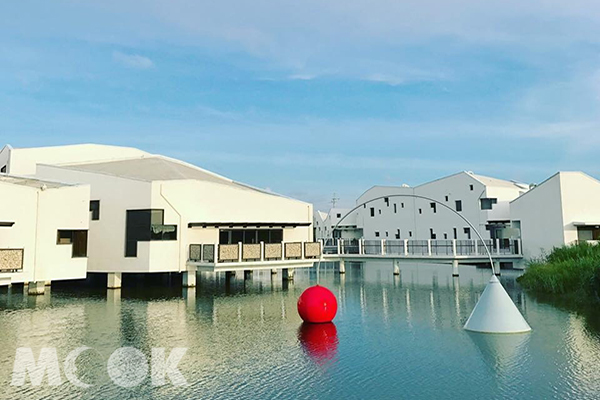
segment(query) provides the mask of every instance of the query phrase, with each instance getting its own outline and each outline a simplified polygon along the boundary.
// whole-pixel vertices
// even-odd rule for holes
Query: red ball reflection
[[[336,357],[338,344],[337,330],[335,324],[331,323],[316,324],[304,323],[299,327],[298,337],[303,349],[310,358],[318,364],[322,364]]]
[[[314,323],[326,323],[330,322],[334,319],[337,312],[337,301],[334,294],[328,289],[318,285],[316,285],[305,290],[300,297],[297,304],[297,308],[300,316],[305,322]]]

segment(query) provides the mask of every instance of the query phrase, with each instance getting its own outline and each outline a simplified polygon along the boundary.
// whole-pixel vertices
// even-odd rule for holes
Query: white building
[[[97,145],[77,145],[30,149],[13,149],[7,146],[0,154],[0,162],[10,173],[27,174],[42,178],[90,185],[92,218],[89,231],[88,272],[109,273],[109,286],[119,287],[122,273],[186,272],[187,285],[195,285],[195,266],[190,264],[190,245],[220,245],[217,258],[228,257],[239,250],[241,260],[242,250],[238,243],[251,245],[311,242],[313,238],[312,205],[248,186],[181,161],[158,155],[150,154],[136,149]],[[264,258],[264,252],[256,258]],[[237,253],[231,260],[237,260]]]
[[[315,238],[318,239],[340,238],[345,239],[358,239],[363,236],[362,229],[357,226],[358,210],[346,216],[351,209],[341,208],[333,208],[326,214],[318,210],[314,218],[315,228]]]
[[[2,174],[0,176],[0,285],[9,285],[15,283],[29,284],[29,294],[43,294],[45,283],[58,280],[85,279],[87,266],[87,242],[88,236],[90,188],[84,185],[72,185]]]
[[[582,172],[558,172],[525,194],[510,203],[510,214],[513,225],[521,230],[523,253],[526,258],[534,258],[551,251],[553,247],[558,247],[578,241],[600,241],[600,182],[586,174]]]
[[[412,239],[416,240],[435,239],[475,239],[476,235],[466,223],[444,206],[451,208],[461,214],[475,226],[485,239],[506,239],[519,236],[519,233],[510,227],[510,219],[509,202],[528,191],[528,186],[520,183],[482,176],[469,172],[462,172],[414,187],[392,187],[376,186],[368,190],[357,200],[357,204],[371,201],[360,208],[357,223],[358,227],[363,229],[364,237],[368,239]],[[433,201],[411,197],[414,195],[430,198],[444,204],[441,205]],[[392,195],[404,195],[407,197],[397,197]]]

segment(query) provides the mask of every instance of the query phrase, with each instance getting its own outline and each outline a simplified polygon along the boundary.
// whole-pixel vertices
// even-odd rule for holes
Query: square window
[[[380,237],[380,233],[379,232],[375,232],[375,237]]]

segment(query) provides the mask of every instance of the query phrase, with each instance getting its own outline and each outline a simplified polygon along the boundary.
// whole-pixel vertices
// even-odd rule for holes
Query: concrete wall
[[[581,172],[560,172],[560,178],[561,198],[563,218],[564,237],[564,241],[567,245],[578,239],[577,228],[573,223],[580,222],[596,223],[600,222],[600,182],[597,180]]]
[[[560,175],[557,174],[514,201],[510,205],[511,220],[520,222],[523,252],[524,258],[529,259],[538,257],[545,252],[550,252],[554,246],[562,246],[565,242],[563,224],[561,193],[561,186]]]
[[[57,230],[62,229],[88,230],[89,186],[50,188],[43,191],[37,188],[0,182],[0,221],[8,221],[16,223],[11,227],[0,228],[0,248],[24,248],[23,272],[6,274],[12,283],[72,279],[81,279],[86,278],[87,258],[72,258],[72,245],[57,245]]]

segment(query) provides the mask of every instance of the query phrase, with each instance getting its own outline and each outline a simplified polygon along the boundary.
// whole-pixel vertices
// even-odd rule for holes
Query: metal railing
[[[489,248],[493,255],[521,255],[521,239],[488,239],[484,241],[472,239],[466,240],[449,239],[413,240],[401,239],[391,240],[385,239],[381,240],[363,239],[329,239],[324,241],[323,255],[344,255],[348,254],[367,255],[410,256],[434,256],[446,257],[469,256],[477,257],[486,255],[485,246]]]

